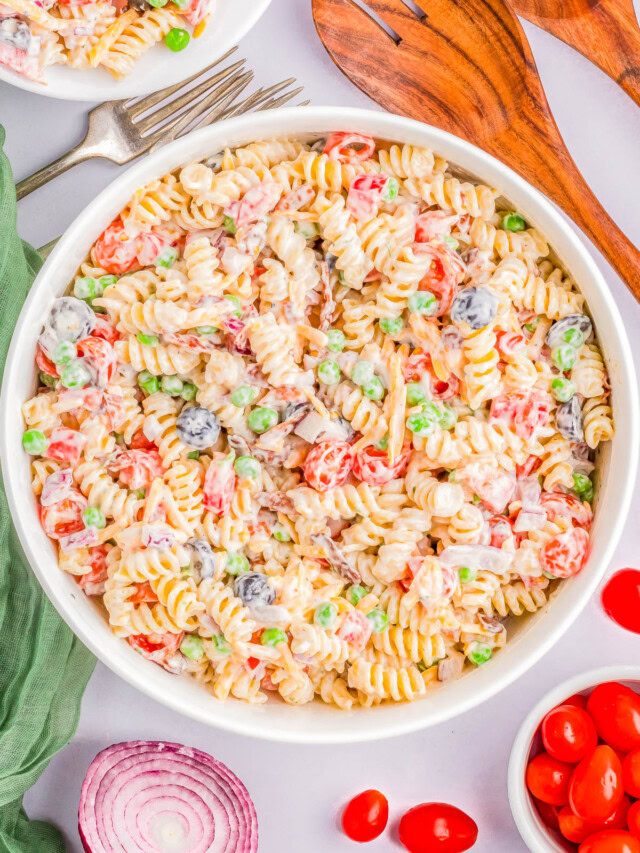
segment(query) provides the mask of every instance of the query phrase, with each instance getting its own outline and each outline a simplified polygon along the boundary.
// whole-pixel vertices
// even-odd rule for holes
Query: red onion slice
[[[255,808],[246,788],[225,765],[202,751],[175,743],[137,741],[112,745],[99,753],[90,765],[82,787],[79,808],[79,831],[86,853],[132,853],[137,850],[146,853],[256,853],[258,845],[258,828]]]

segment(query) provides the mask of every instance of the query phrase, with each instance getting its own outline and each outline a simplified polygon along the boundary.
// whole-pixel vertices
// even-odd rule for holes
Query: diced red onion
[[[200,750],[174,743],[143,741],[136,741],[112,745],[99,753],[90,765],[82,787],[79,808],[79,831],[86,853],[115,853],[132,850],[144,850],[148,853],[255,853],[258,848],[258,829],[255,808],[246,788],[226,766]]]
[[[519,533],[539,529],[543,527],[547,519],[547,515],[545,510],[539,508],[537,509],[523,509],[519,512],[514,524],[514,532]]]
[[[540,502],[541,488],[539,481],[537,477],[522,478],[518,482],[518,492],[520,500],[522,504],[522,508],[526,510],[534,510],[539,507]]]
[[[440,565],[452,568],[464,566],[476,571],[488,571],[498,574],[503,574],[510,569],[514,557],[508,552],[492,546],[475,544],[476,545],[454,545],[446,547],[440,555]]]
[[[72,468],[65,468],[57,471],[48,476],[43,485],[40,502],[42,506],[49,506],[61,501],[67,497],[72,489],[73,485]]]

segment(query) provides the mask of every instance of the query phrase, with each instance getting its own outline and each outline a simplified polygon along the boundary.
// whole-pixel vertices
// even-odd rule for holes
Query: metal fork
[[[279,105],[297,95],[302,89],[289,91],[276,100],[274,96],[293,83],[294,77],[266,89],[260,89],[244,102],[234,106],[234,101],[253,79],[253,72],[243,71],[244,59],[235,62],[189,89],[189,85],[227,59],[238,48],[233,48],[205,69],[185,80],[143,98],[106,102],[94,108],[89,114],[87,132],[83,141],[58,159],[16,184],[17,199],[20,199],[73,166],[90,158],[103,157],[121,165],[152,149],[156,149],[190,130],[250,109]]]

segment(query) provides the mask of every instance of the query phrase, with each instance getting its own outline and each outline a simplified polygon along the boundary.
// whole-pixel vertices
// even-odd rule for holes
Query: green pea
[[[330,628],[334,624],[338,614],[338,608],[333,602],[323,602],[317,606],[314,612],[314,623],[323,628]]]
[[[308,240],[315,240],[319,235],[319,228],[317,224],[313,222],[303,221],[296,221],[294,224],[294,229]]]
[[[410,406],[420,405],[426,401],[426,394],[421,384],[417,382],[410,382],[406,384],[406,392],[407,404]]]
[[[327,332],[327,348],[333,352],[339,352],[344,349],[346,342],[345,334],[340,330],[336,329],[332,329]]]
[[[146,393],[150,395],[158,392],[160,385],[158,378],[150,373],[151,372],[145,370],[138,374],[137,378],[137,382],[140,388]]]
[[[146,490],[142,488],[141,489],[135,490],[131,493],[136,497],[137,500],[143,500],[146,496]]]
[[[434,314],[437,309],[437,300],[434,294],[429,291],[419,291],[410,296],[408,300],[408,308],[411,313],[417,313],[423,315],[430,316]]]
[[[262,645],[273,647],[283,642],[287,642],[287,635],[281,628],[267,628],[262,633],[260,639]]]
[[[174,247],[167,247],[157,256],[154,262],[155,266],[159,266],[165,268],[170,268],[174,264],[178,257],[178,250]],[[156,3],[152,3],[151,5],[164,6],[168,0],[156,0]]]
[[[524,327],[528,332],[533,333],[537,327],[541,318],[538,316],[529,322],[524,324]]]
[[[461,583],[466,584],[471,582],[475,580],[476,576],[476,571],[470,568],[466,567],[461,567],[458,572]]]
[[[481,501],[481,499],[475,492],[472,496],[472,500],[474,504],[479,504]]]
[[[573,474],[574,489],[580,497],[584,493],[593,490],[593,483],[589,477],[581,473]]]
[[[75,279],[73,293],[75,297],[85,300],[95,298],[98,294],[99,290],[98,286],[98,282],[94,277],[88,276]]]
[[[352,585],[345,591],[345,598],[354,606],[370,591],[365,586],[359,585]]]
[[[276,523],[273,528],[272,533],[273,538],[280,542],[291,542],[291,536],[287,528],[280,524],[281,523]]]
[[[106,521],[103,513],[99,507],[95,506],[89,506],[82,512],[82,518],[86,527],[94,527],[100,529],[104,528],[106,525]]]
[[[440,419],[442,412],[438,404],[432,401],[425,403],[422,407],[422,413],[426,415],[427,417],[436,421]]]
[[[136,336],[138,342],[145,346],[150,346],[155,347],[159,344],[159,340],[158,336],[154,335],[149,335],[142,333],[138,333]]]
[[[265,407],[257,407],[249,413],[247,421],[249,426],[252,431],[258,434],[262,434],[274,426],[278,423],[278,414],[274,409]]]
[[[208,335],[213,334],[218,331],[217,327],[209,325],[199,326],[195,327],[195,333],[202,335]]]
[[[77,357],[77,348],[74,342],[68,341],[61,341],[55,348],[52,357],[52,361],[56,364],[66,364]]]
[[[374,367],[370,362],[364,361],[358,361],[353,367],[351,376],[351,380],[357,385],[362,386],[374,378]]]
[[[224,294],[223,298],[232,302],[236,306],[236,310],[232,311],[232,316],[240,318],[242,315],[242,307],[239,299],[235,295],[229,294]]]
[[[29,429],[23,434],[22,441],[22,445],[24,450],[31,455],[42,455],[46,449],[48,444],[48,440],[42,432],[36,429]]]
[[[124,434],[120,433],[114,431],[113,434],[116,442],[120,444],[124,443]]]
[[[584,334],[577,328],[568,328],[561,336],[563,341],[569,344],[575,348],[580,348],[584,342]]]
[[[387,613],[377,607],[367,614],[367,619],[372,623],[372,632],[378,634],[385,630],[388,626],[389,621]]]
[[[107,287],[118,282],[118,278],[115,274],[107,274],[99,277],[98,282],[103,291]]]
[[[198,390],[195,384],[188,382],[184,382],[182,390],[179,395],[187,402],[195,399]]]
[[[175,6],[180,9],[185,9],[190,6],[190,4],[191,0],[178,0],[178,2],[174,3]]]
[[[225,216],[223,220],[223,227],[229,235],[235,235],[237,231],[235,220],[231,217]]]
[[[456,471],[454,470],[450,470],[447,476],[447,480],[450,482],[457,482]]]
[[[218,635],[213,635],[212,640],[217,652],[221,654],[228,655],[232,653],[232,650],[223,634]]]
[[[394,336],[399,334],[402,330],[404,326],[404,321],[400,318],[382,318],[379,322],[379,326],[383,333]]]
[[[551,354],[551,358],[553,363],[559,370],[564,371],[571,369],[574,365],[577,359],[577,353],[574,347],[569,344],[560,344],[552,349]]]
[[[474,665],[479,666],[489,661],[492,656],[492,650],[488,645],[480,643],[476,643],[474,648],[468,655],[469,659]]]
[[[398,180],[394,177],[390,177],[388,180],[384,190],[383,198],[385,202],[390,202],[396,199],[398,195],[399,189],[399,185]]]
[[[362,389],[363,393],[366,397],[375,401],[381,400],[385,394],[385,389],[383,384],[379,377],[375,376],[370,380],[362,385]]]
[[[558,401],[563,403],[568,401],[576,394],[576,386],[574,382],[564,377],[555,377],[551,383],[551,391],[554,398]]]
[[[181,379],[174,375],[168,375],[162,377],[160,384],[161,390],[165,393],[172,396],[181,395],[184,385]]]
[[[190,41],[190,34],[186,30],[179,28],[171,28],[165,37],[165,43],[168,48],[174,52],[178,52],[184,49]]]
[[[500,221],[500,227],[504,230],[515,232],[523,231],[526,227],[526,221],[521,215],[513,211],[504,213]]]
[[[339,269],[338,274],[338,278],[340,282],[340,283],[344,284],[345,282],[345,276],[343,271]]]
[[[202,659],[205,653],[203,643],[199,636],[192,634],[185,634],[179,648],[183,655],[193,660],[198,660]]]
[[[458,419],[458,415],[455,409],[445,404],[438,420],[438,422],[442,429],[449,430],[454,427]]]
[[[250,565],[247,557],[240,553],[228,552],[227,557],[226,568],[227,574],[236,575],[250,570]]]
[[[199,451],[192,451],[187,454],[187,459],[197,460],[201,457]]]
[[[423,413],[417,413],[411,415],[407,418],[406,425],[409,430],[416,435],[421,436],[427,436],[431,434],[435,427],[435,421]]]
[[[48,387],[53,387],[58,383],[58,378],[45,373],[41,370],[38,375],[40,383]]]
[[[322,384],[331,385],[337,384],[340,381],[341,373],[340,369],[336,362],[331,360],[325,360],[318,365],[317,371],[318,379]]]
[[[375,443],[376,448],[383,451],[388,449],[389,438],[389,434],[387,432],[380,440]]]
[[[233,391],[230,396],[230,400],[233,405],[239,408],[243,408],[251,403],[257,395],[257,391],[254,387],[245,385],[246,386],[240,386]]]
[[[89,383],[91,379],[90,373],[87,367],[81,362],[76,360],[66,365],[63,370],[60,379],[61,382],[64,387],[70,389],[83,387]]]
[[[449,246],[455,251],[459,247],[459,243],[456,239],[449,235],[445,235],[443,238],[444,242]]]
[[[234,468],[239,477],[244,478],[249,478],[253,479],[258,477],[261,472],[261,466],[259,461],[254,457],[248,455],[244,455],[237,458],[234,463]]]
[[[592,487],[584,491],[580,496],[581,500],[586,501],[589,503],[592,503],[594,498],[594,488]]]

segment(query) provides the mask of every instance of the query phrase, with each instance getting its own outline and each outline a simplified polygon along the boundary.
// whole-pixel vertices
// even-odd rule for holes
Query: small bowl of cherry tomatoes
[[[532,709],[520,728],[511,751],[508,777],[509,799],[514,818],[522,838],[533,853],[640,853],[640,666],[614,666],[594,670],[575,676],[552,690]]]

